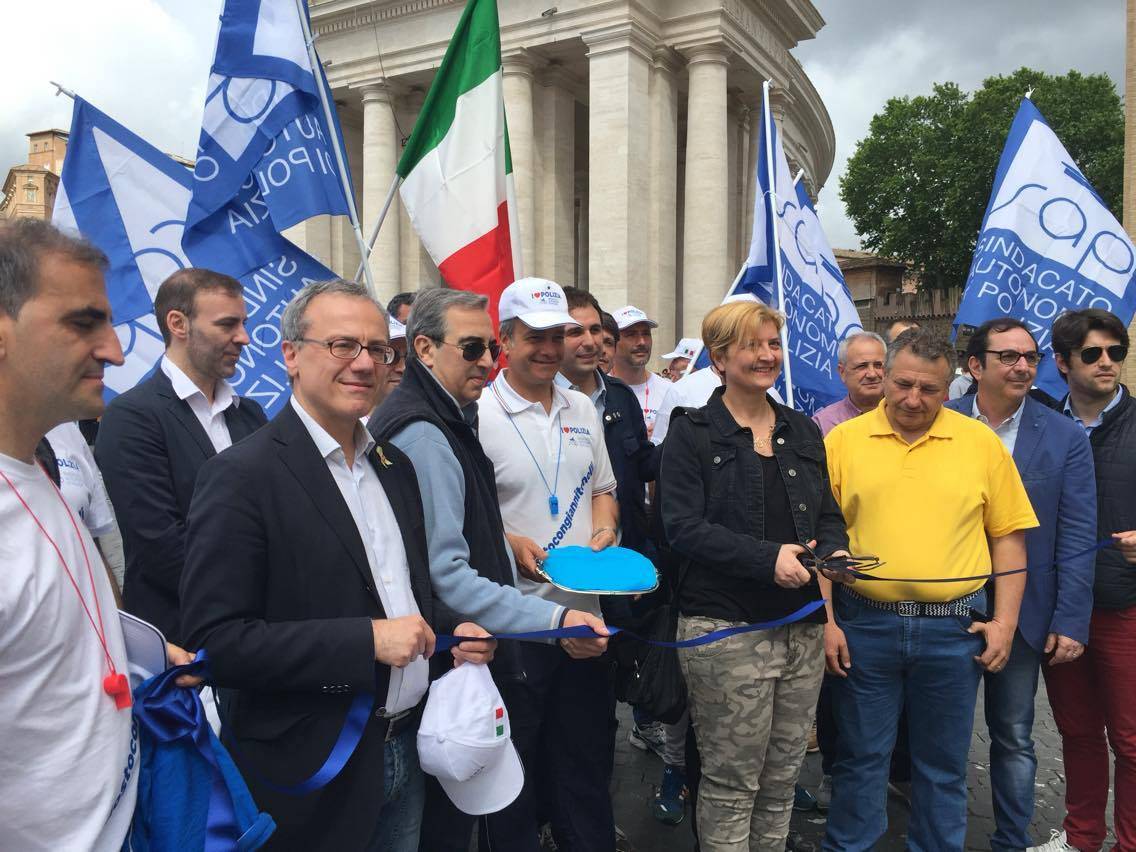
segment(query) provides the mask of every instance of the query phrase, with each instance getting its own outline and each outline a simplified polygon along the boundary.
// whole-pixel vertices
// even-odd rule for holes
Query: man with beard
[[[161,284],[154,301],[156,319],[166,346],[165,356],[149,378],[113,400],[101,422],[95,453],[120,524],[126,563],[124,599],[126,610],[156,625],[171,642],[181,638],[178,588],[185,557],[185,522],[198,471],[206,460],[258,429],[267,419],[257,402],[237,396],[225,380],[234,375],[243,348],[250,342],[245,327],[247,315],[240,282],[230,277],[205,269],[181,269]]]
[[[613,314],[619,329],[612,374],[631,387],[640,403],[649,438],[651,436],[662,401],[671,382],[650,371],[647,366],[651,359],[653,344],[652,331],[658,324],[637,307],[628,305],[616,310]]]

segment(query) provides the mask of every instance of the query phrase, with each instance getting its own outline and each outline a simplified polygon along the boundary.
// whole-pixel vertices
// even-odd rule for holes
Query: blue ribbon
[[[632,639],[656,646],[670,648],[688,648],[708,644],[737,635],[756,631],[773,629],[800,621],[825,605],[825,600],[820,599],[810,602],[789,615],[770,621],[740,625],[721,629],[682,641],[666,641],[649,639],[626,629],[608,626],[610,636],[622,634]],[[484,641],[488,639],[500,640],[541,641],[553,639],[586,638],[605,638],[586,625],[568,627],[520,633],[495,634],[487,637],[462,636],[442,634],[436,636],[435,651],[445,651],[464,641]]]
[[[157,741],[168,743],[188,738],[210,766],[210,788],[205,847],[206,852],[237,849],[241,836],[231,797],[210,742],[210,731],[197,690],[177,686],[176,679],[183,675],[208,677],[206,653],[201,650],[193,662],[171,668],[141,683],[134,691],[134,717],[142,729]]]

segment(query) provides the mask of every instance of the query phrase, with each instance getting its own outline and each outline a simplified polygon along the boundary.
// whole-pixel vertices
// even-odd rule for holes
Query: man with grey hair
[[[874,332],[861,331],[847,336],[840,343],[838,349],[838,373],[848,392],[844,398],[817,411],[812,417],[821,430],[822,435],[826,435],[838,424],[875,408],[883,395],[883,375],[886,352],[886,344],[882,337]]]
[[[416,737],[435,641],[432,623],[443,618],[431,588],[418,485],[410,460],[391,444],[376,444],[362,423],[393,360],[385,312],[359,284],[338,279],[305,285],[282,314],[282,356],[292,385],[293,397],[269,425],[202,465],[188,521],[189,543],[181,591],[185,629],[194,646],[207,649],[215,682],[231,691],[223,732],[259,806],[275,818],[279,848],[418,850],[425,780],[417,759]],[[310,777],[326,760],[359,696],[365,701],[366,725],[351,759],[327,786],[299,795],[287,794],[274,785]],[[489,662],[493,644],[467,641],[453,651],[455,661]],[[444,624],[463,636],[487,636],[478,624]]]
[[[967,819],[967,760],[979,681],[983,671],[1000,672],[1009,658],[1025,581],[1026,554],[1023,531],[1038,523],[1010,452],[988,426],[942,406],[952,371],[950,344],[923,329],[910,329],[893,340],[885,357],[884,401],[874,410],[836,426],[825,438],[830,485],[846,521],[852,553],[876,555],[886,566],[870,581],[836,589],[833,621],[825,625],[826,669],[838,676],[833,684],[840,743],[832,777],[832,800],[824,845],[825,850],[871,849],[887,829],[886,794],[890,758],[902,709],[911,717],[908,735],[912,764],[912,804],[907,843],[913,849],[963,850]],[[822,594],[831,599],[834,585],[821,578]],[[987,600],[987,582],[994,577],[992,607]]]
[[[478,438],[478,402],[500,350],[492,329],[485,296],[460,290],[432,289],[419,293],[410,314],[408,364],[402,381],[373,416],[368,427],[378,441],[390,441],[411,459],[417,475],[424,510],[432,585],[443,604],[461,610],[492,632],[526,632],[562,626],[587,625],[602,631],[602,619],[539,597],[522,594],[516,587],[516,567],[504,530],[492,466]],[[440,852],[468,850],[475,818],[456,809],[434,779],[428,778],[422,848]],[[511,714],[514,710],[524,670],[516,642],[500,646],[490,670]],[[493,848],[535,849],[535,838],[514,838],[499,830],[497,815],[488,815],[484,829]],[[598,656],[604,648],[598,639],[580,643],[569,652],[581,657]],[[510,807],[527,807],[523,800]]]

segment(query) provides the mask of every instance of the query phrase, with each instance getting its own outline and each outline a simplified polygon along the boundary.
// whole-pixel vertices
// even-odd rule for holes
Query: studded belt
[[[843,585],[840,592],[853,598],[859,603],[872,608],[895,613],[902,617],[941,617],[970,615],[974,604],[983,593],[981,589],[964,597],[944,602],[899,601],[891,602],[879,601],[860,594]]]

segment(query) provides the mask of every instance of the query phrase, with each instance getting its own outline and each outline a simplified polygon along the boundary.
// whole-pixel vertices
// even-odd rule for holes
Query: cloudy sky
[[[928,93],[933,82],[951,80],[970,91],[988,76],[1009,73],[1023,65],[1058,74],[1073,68],[1085,73],[1106,72],[1123,88],[1125,0],[948,0],[813,0],[828,23],[816,39],[796,51],[829,109],[837,137],[836,165],[820,197],[820,214],[833,246],[855,247],[857,238],[838,198],[837,184],[847,158],[867,130],[871,117],[890,97]],[[8,3],[3,13],[9,79],[0,89],[0,172],[26,159],[26,131],[70,125],[70,101],[54,97],[48,79],[73,89],[164,150],[191,158],[194,152],[221,0],[54,0],[50,17],[34,2]]]

